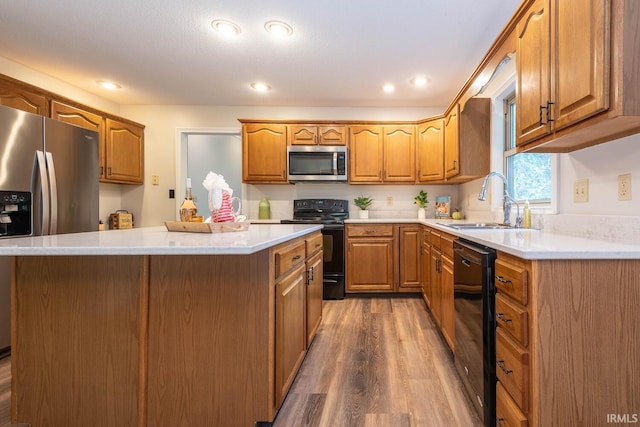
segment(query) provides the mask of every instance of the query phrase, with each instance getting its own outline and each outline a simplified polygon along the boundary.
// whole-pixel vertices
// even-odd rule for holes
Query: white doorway
[[[177,133],[176,174],[176,216],[181,202],[184,198],[184,190],[186,183],[186,178],[191,178],[192,184],[192,193],[200,214],[206,218],[210,215],[208,207],[207,192],[201,183],[210,171],[223,175],[226,181],[233,190],[233,196],[243,199],[242,172],[242,145],[240,129],[178,129]]]

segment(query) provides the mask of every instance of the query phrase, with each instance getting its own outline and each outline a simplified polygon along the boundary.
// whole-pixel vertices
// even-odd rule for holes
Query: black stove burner
[[[349,218],[348,205],[348,200],[322,199],[301,199],[294,201],[293,218],[290,220],[282,220],[281,223],[302,223],[325,224],[344,224],[344,220]]]

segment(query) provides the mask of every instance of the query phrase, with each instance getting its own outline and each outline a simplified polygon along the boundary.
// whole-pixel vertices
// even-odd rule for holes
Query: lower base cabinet
[[[276,408],[281,405],[294,379],[298,369],[305,356],[307,339],[305,317],[305,288],[306,284],[304,263],[276,285],[276,352],[275,356],[276,366],[275,372]]]

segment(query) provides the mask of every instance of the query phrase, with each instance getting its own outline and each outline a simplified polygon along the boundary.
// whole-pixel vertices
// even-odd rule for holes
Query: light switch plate
[[[588,202],[589,198],[589,192],[588,179],[580,179],[575,181],[574,180],[573,197],[573,202]]]
[[[159,176],[157,175],[152,175],[152,185],[159,185]]]

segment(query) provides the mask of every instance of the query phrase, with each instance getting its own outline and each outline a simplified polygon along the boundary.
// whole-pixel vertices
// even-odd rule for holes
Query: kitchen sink
[[[506,224],[498,223],[439,223],[437,224],[445,226],[455,229],[460,230],[485,229],[514,229],[515,227]]]

